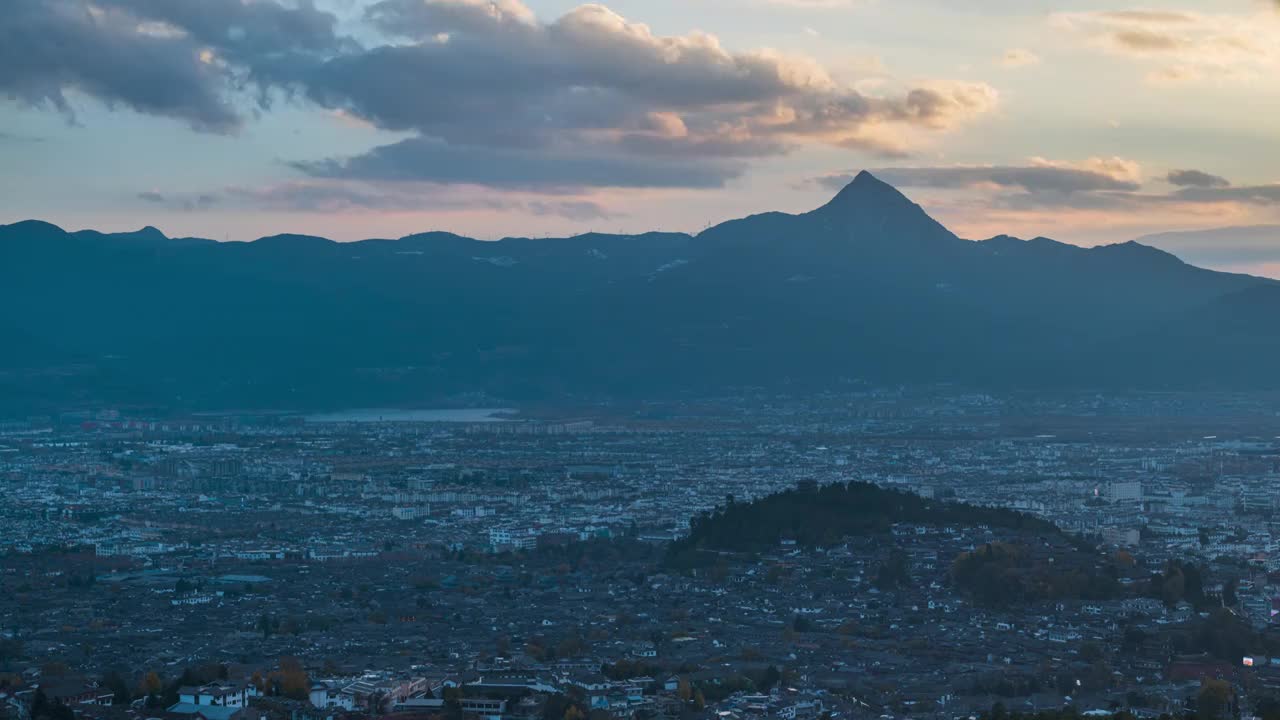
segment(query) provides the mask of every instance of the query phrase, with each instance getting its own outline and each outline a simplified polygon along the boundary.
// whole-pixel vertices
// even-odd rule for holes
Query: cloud
[[[757,0],[764,4],[782,7],[805,9],[838,9],[849,8],[864,4],[868,0]]]
[[[1226,187],[1232,184],[1227,179],[1197,170],[1190,169],[1186,170],[1171,170],[1165,178],[1171,184],[1183,187],[1192,187],[1209,188]]]
[[[731,53],[711,34],[662,36],[599,5],[584,5],[550,22],[541,22],[519,0],[381,0],[367,10],[368,21],[383,32],[408,42],[338,56],[316,68],[305,80],[307,95],[319,105],[367,120],[380,128],[417,133],[417,138],[376,149],[365,155],[300,165],[309,172],[350,177],[406,177],[446,182],[455,170],[455,181],[526,185],[544,180],[552,185],[667,187],[685,176],[684,187],[717,187],[745,170],[741,160],[780,155],[810,143],[898,154],[908,145],[907,133],[943,132],[995,107],[996,91],[981,83],[925,82],[885,96],[870,96],[839,84],[815,61],[767,50]]]
[[[239,129],[244,120],[235,100],[236,91],[254,87],[265,106],[269,89],[292,83],[309,67],[334,53],[359,49],[353,40],[336,35],[336,17],[315,7],[313,0],[299,0],[291,6],[272,0],[20,0],[8,4],[0,15],[0,93],[30,105],[48,104],[71,116],[67,92],[79,92],[112,106],[125,106],[141,113],[183,120],[197,131],[227,134]]]
[[[1031,157],[1030,162],[1034,167],[1053,168],[1063,170],[1074,170],[1097,174],[1113,180],[1135,186],[1140,185],[1143,179],[1143,173],[1141,165],[1135,161],[1117,156],[1108,157],[1092,157],[1082,162],[1056,161],[1040,157]]]
[[[1147,79],[1154,84],[1168,86],[1209,80],[1222,81],[1254,82],[1272,77],[1280,70],[1280,48],[1274,40],[1280,30],[1280,16],[1272,12],[1236,14],[1137,10],[1122,11],[1057,13],[1051,20],[1057,27],[1083,37],[1094,46],[1112,54],[1129,57],[1148,66]]]
[[[1172,198],[1186,202],[1209,203],[1221,203],[1226,202],[1256,205],[1280,205],[1280,184],[1221,187],[1187,187],[1173,193]]]
[[[892,166],[870,171],[878,177],[899,187],[962,237],[983,238],[1007,233],[1025,237],[1047,236],[1087,245],[1125,241],[1139,235],[1171,229],[1206,228],[1280,222],[1280,184],[1234,184],[1226,178],[1202,170],[1162,169],[1160,173],[1148,173],[1135,161],[1122,157],[1097,157],[1075,162],[1034,157],[1022,163],[999,166],[960,165],[942,166]],[[1257,272],[1256,263],[1264,261],[1271,264],[1270,274],[1280,268],[1280,246],[1275,246],[1275,225],[1252,241],[1255,249],[1200,248],[1196,253],[1176,252],[1180,257],[1205,266]],[[811,178],[797,185],[797,189],[820,189],[825,195],[843,188],[856,174],[851,170]]]
[[[625,215],[608,211],[598,203],[580,200],[554,201],[539,200],[526,203],[527,210],[534,215],[562,217],[577,221],[615,219]]]
[[[1188,42],[1172,34],[1139,28],[1127,30],[1119,30],[1112,33],[1110,38],[1121,47],[1140,52],[1163,51],[1176,50],[1187,46]]]
[[[1000,61],[1004,67],[1013,68],[1025,67],[1038,64],[1042,61],[1039,56],[1027,49],[1015,48],[1005,52]]]
[[[1021,212],[1047,210],[1087,211],[1116,213],[1147,211],[1174,212],[1189,214],[1211,212],[1224,213],[1231,208],[1254,207],[1280,207],[1280,184],[1235,186],[1224,178],[1194,170],[1173,170],[1164,179],[1181,186],[1171,193],[1157,193],[1144,190],[1142,170],[1138,164],[1125,158],[1109,157],[1074,163],[1034,158],[1025,166],[980,166],[894,167],[871,170],[876,176],[900,188],[922,188],[958,193],[970,198],[981,198],[981,204],[992,209]],[[842,187],[852,179],[852,173],[835,173],[811,179],[807,184],[821,187],[829,191]]]
[[[262,186],[232,185],[213,192],[185,193],[138,192],[136,198],[149,204],[183,212],[217,209],[230,212],[253,211],[280,213],[337,214],[368,212],[413,212],[478,210],[561,217],[579,221],[610,219],[621,217],[593,200],[579,198],[509,197],[491,193],[461,192],[456,188],[430,183],[382,183],[323,180],[301,180]]]
[[[0,142],[21,143],[41,143],[46,141],[45,137],[0,131]]]
[[[285,53],[308,52],[324,53],[336,51],[352,43],[336,33],[337,18],[334,14],[316,8],[314,0],[300,0],[287,7],[274,0],[200,0],[196,2],[176,0],[94,0],[95,5],[121,10],[154,23],[159,23],[204,45],[218,48],[227,53],[253,61]]]
[[[1197,21],[1197,16],[1190,13],[1174,11],[1136,10],[1122,10],[1118,11],[1101,11],[1092,14],[1096,17],[1115,22],[1162,26],[1192,24]]]
[[[157,191],[143,191],[136,194],[137,199],[153,205],[163,206],[168,209],[189,212],[200,210],[207,210],[215,206],[218,202],[218,197],[211,193],[189,194],[168,194]]]
[[[66,93],[75,90],[111,105],[123,105],[141,113],[178,118],[199,130],[224,133],[236,130],[241,120],[223,95],[224,81],[219,69],[200,61],[198,49],[189,39],[142,31],[137,17],[111,9],[103,9],[73,0],[20,1],[7,4],[0,16],[0,92],[19,102],[35,106],[47,104],[71,116],[72,109]]]
[[[457,183],[508,189],[571,191],[589,187],[676,187],[715,188],[742,174],[747,166],[737,161],[675,157],[666,149],[652,156],[622,152],[612,146],[515,146],[499,147],[456,145],[432,138],[414,137],[350,158],[295,163],[294,167],[314,177],[375,181]]]
[[[989,84],[932,79],[860,91],[811,58],[766,49],[734,51],[706,32],[664,36],[599,4],[586,4],[546,22],[520,0],[378,0],[361,6],[359,42],[338,32],[338,18],[307,0],[22,0],[0,16],[0,92],[29,104],[48,104],[70,113],[69,92],[83,93],[110,105],[181,120],[200,131],[234,134],[252,111],[268,112],[281,96],[381,130],[409,133],[409,138],[350,157],[329,157],[292,164],[311,178],[350,181],[462,184],[557,193],[584,188],[715,188],[743,175],[754,160],[786,155],[808,145],[849,148],[885,157],[905,157],[942,134],[994,109],[999,95]]]
[[[1117,169],[1113,159],[1111,170],[1107,169],[1108,161],[1097,159],[1086,163],[1081,167],[1049,164],[1045,161],[1026,166],[971,166],[888,168],[871,170],[877,177],[895,186],[907,188],[918,187],[942,189],[995,188],[1020,190],[1030,193],[1051,193],[1066,194],[1102,191],[1137,191],[1141,185],[1132,180],[1128,168]],[[842,187],[853,178],[851,174],[838,174],[818,179],[820,185],[832,189]]]

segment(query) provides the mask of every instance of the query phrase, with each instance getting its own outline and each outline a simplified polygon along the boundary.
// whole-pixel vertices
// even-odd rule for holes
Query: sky
[[[767,210],[801,212],[820,205],[861,169],[890,181],[959,235],[976,239],[1005,234],[1095,245],[1174,231],[1233,230],[1152,237],[1186,259],[1223,269],[1280,277],[1280,228],[1280,183],[1280,1],[1056,0],[615,0],[600,5],[554,0],[9,0],[0,19],[0,224],[36,217],[71,229],[130,230],[151,224],[171,235],[243,240],[289,231],[349,240],[444,229],[481,238],[659,230],[697,231],[715,222]]]

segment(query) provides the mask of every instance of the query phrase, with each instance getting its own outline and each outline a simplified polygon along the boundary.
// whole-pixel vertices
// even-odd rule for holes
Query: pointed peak
[[[877,189],[881,190],[886,189],[891,190],[896,193],[898,192],[893,186],[877,177],[869,171],[862,169],[853,179],[845,189],[873,190]]]
[[[897,200],[907,204],[911,204],[909,200],[893,186],[881,180],[868,171],[862,170],[828,203],[827,207],[837,207],[860,203],[869,200],[880,203],[890,200]]]
[[[864,169],[858,173],[850,184],[853,185],[864,184],[885,184],[877,178],[869,171]]]
[[[921,207],[890,184],[865,170],[860,172],[827,204],[805,215],[854,234],[905,242],[914,242],[908,238],[948,241],[959,239],[935,220]]]

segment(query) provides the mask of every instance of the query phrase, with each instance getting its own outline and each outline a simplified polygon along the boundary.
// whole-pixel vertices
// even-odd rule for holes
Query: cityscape
[[[1148,717],[1214,710],[1264,716],[1280,696],[1280,556],[1277,533],[1280,408],[1276,397],[1168,395],[1027,397],[947,393],[946,389],[869,388],[816,398],[761,394],[691,403],[605,404],[543,414],[498,410],[204,416],[156,419],[106,412],[33,418],[4,425],[0,451],[5,536],[0,611],[10,713],[37,692],[85,717],[113,717],[123,707],[213,719],[252,713],[295,717],[418,716],[455,712],[490,718],[606,713],[611,717],[960,717],[1075,707],[1081,713]],[[1006,509],[1050,522],[1061,534],[988,524],[892,522],[885,533],[819,542],[788,536],[752,552],[725,552],[695,568],[673,561],[669,549],[700,515],[790,492],[851,484],[874,486],[941,503]],[[964,557],[1017,544],[1032,556],[996,578],[966,576]],[[1045,568],[1066,578],[1062,587],[1014,587]]]

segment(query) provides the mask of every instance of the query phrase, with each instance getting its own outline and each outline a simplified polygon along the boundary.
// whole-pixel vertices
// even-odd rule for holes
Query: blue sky
[[[712,222],[768,209],[802,211],[821,203],[845,178],[864,168],[883,175],[964,237],[1045,235],[1090,246],[1165,231],[1280,223],[1279,117],[1280,5],[1265,0],[1219,0],[1214,3],[1039,0],[614,0],[602,6],[546,0],[20,0],[0,22],[0,35],[24,38],[0,50],[0,224],[36,216],[70,228],[133,229],[150,223],[172,234],[244,240],[288,230],[351,239],[445,229],[481,237],[659,229],[695,231]],[[1264,233],[1236,257],[1228,246],[1203,255],[1217,267],[1280,275],[1280,250]]]

